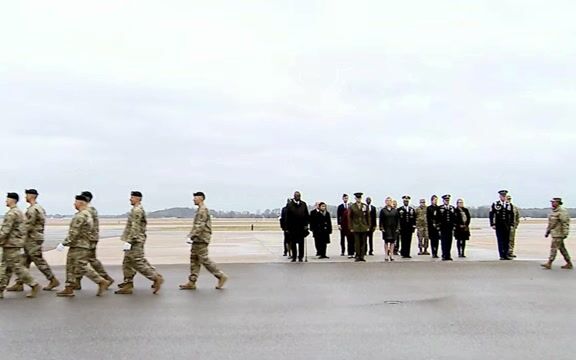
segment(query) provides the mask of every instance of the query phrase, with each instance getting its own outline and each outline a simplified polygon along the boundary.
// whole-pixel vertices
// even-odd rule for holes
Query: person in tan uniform
[[[418,255],[431,255],[428,251],[429,241],[428,229],[427,212],[426,199],[420,199],[419,203],[419,207],[415,209],[416,215],[416,227],[418,240],[418,244],[419,250]]]
[[[552,237],[550,255],[548,261],[541,265],[544,269],[551,269],[552,264],[556,257],[558,249],[567,263],[561,269],[573,269],[573,265],[569,254],[565,246],[564,240],[568,237],[569,233],[570,217],[567,210],[562,207],[563,203],[561,198],[556,197],[551,200],[552,211],[548,217],[548,225],[545,236],[546,238],[550,236]]]
[[[205,195],[203,192],[195,192],[193,200],[195,204],[198,208],[195,215],[193,226],[187,237],[189,239],[186,243],[191,244],[190,263],[190,274],[188,282],[179,286],[180,290],[195,290],[197,287],[196,283],[199,275],[200,270],[202,265],[213,275],[217,278],[216,289],[222,289],[228,278],[208,256],[208,247],[210,243],[212,234],[211,217],[208,208],[204,205]]]
[[[513,204],[512,203],[512,197],[508,193],[507,198],[507,202],[513,205],[512,207],[513,211],[513,221],[514,221],[513,225],[510,230],[509,254],[510,259],[511,258],[516,258],[516,255],[514,254],[516,234],[516,231],[520,223],[520,212],[518,208],[518,207]]]
[[[3,298],[3,294],[8,284],[8,280],[13,273],[25,284],[31,287],[32,291],[26,297],[33,298],[37,296],[40,286],[30,274],[29,270],[22,264],[22,258],[25,236],[25,223],[24,216],[17,206],[17,202],[19,201],[19,197],[17,193],[7,193],[6,205],[9,209],[5,215],[0,230],[0,247],[2,247],[2,258],[0,262],[1,271],[0,272],[0,298]]]
[[[114,294],[132,294],[134,289],[133,280],[135,276],[138,272],[153,282],[152,286],[154,295],[158,293],[164,281],[163,277],[150,264],[144,256],[144,249],[146,238],[146,228],[147,224],[146,213],[142,205],[142,193],[138,191],[132,191],[130,201],[132,208],[123,234],[121,240],[125,242],[124,247],[124,255],[123,266],[124,282],[118,285],[119,289]]]

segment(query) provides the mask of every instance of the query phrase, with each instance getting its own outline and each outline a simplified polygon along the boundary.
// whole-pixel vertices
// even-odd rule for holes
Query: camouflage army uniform
[[[191,248],[190,263],[190,272],[189,281],[192,283],[196,283],[202,265],[212,274],[217,278],[220,279],[224,274],[208,256],[208,246],[211,240],[212,229],[211,224],[211,219],[208,208],[202,204],[198,209],[195,215],[193,226],[188,236],[193,242]]]
[[[20,210],[16,206],[9,209],[4,218],[0,231],[0,245],[3,248],[1,265],[2,269],[0,279],[0,294],[4,291],[13,272],[23,283],[33,287],[39,285],[30,274],[29,270],[22,264],[22,255],[25,239],[25,229],[24,216]]]
[[[513,206],[513,221],[514,219],[513,225],[510,230],[509,256],[513,256],[514,254],[515,242],[516,230],[518,227],[520,223],[520,212],[517,206]]]
[[[48,280],[54,279],[54,275],[50,267],[42,255],[42,246],[44,239],[45,217],[46,219],[45,211],[39,204],[30,205],[25,214],[25,221],[26,239],[24,245],[23,265],[30,269],[31,262],[35,264],[39,271],[43,273]],[[18,278],[17,284],[21,285],[22,283]]]
[[[90,256],[88,262],[97,273],[102,277],[109,281],[113,282],[113,280],[105,270],[101,262],[97,259],[96,254],[97,245],[99,240],[99,219],[97,210],[92,206],[88,206],[87,210],[89,211],[92,217],[93,221],[93,225],[91,233],[90,242]],[[81,278],[76,281],[80,285]]]
[[[144,257],[144,247],[146,239],[146,229],[147,223],[146,214],[142,205],[135,205],[132,209],[129,215],[125,229],[121,240],[131,244],[131,250],[125,251],[123,263],[124,284],[132,284],[137,271],[150,280],[154,281],[160,276],[157,272]]]
[[[419,255],[427,254],[427,250],[429,245],[428,226],[427,217],[427,206],[419,206],[416,210],[416,225],[418,241],[418,246],[420,251]]]
[[[91,251],[91,239],[93,228],[93,220],[89,211],[85,209],[77,212],[72,219],[67,237],[62,244],[69,247],[67,258],[66,273],[66,288],[75,288],[77,284],[77,280],[85,275],[95,283],[99,284],[105,280],[92,267],[89,262]]]
[[[565,246],[564,241],[569,236],[569,228],[570,218],[567,210],[560,206],[556,207],[558,208],[552,210],[548,217],[548,226],[546,234],[552,236],[551,249],[549,259],[549,265],[555,260],[558,251],[558,249],[563,256],[567,264],[571,264],[570,256]]]

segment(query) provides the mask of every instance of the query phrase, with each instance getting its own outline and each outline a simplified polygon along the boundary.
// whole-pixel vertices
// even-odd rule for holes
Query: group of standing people
[[[2,251],[0,262],[0,298],[4,298],[4,291],[21,292],[24,284],[30,286],[31,290],[27,297],[32,298],[36,297],[40,287],[37,281],[30,275],[29,268],[31,263],[35,263],[39,270],[45,275],[50,283],[42,289],[49,291],[61,285],[42,255],[46,217],[45,211],[37,202],[38,192],[34,189],[25,190],[26,200],[30,205],[24,216],[18,207],[19,194],[8,192],[6,202],[8,209],[0,228],[0,247]],[[55,294],[60,297],[74,297],[76,290],[81,290],[81,279],[85,276],[98,285],[97,297],[103,295],[114,281],[97,258],[96,251],[99,238],[99,226],[98,211],[90,204],[94,196],[89,191],[85,191],[75,197],[74,207],[77,211],[71,221],[67,237],[57,247],[58,252],[68,248],[66,263],[66,281],[64,289]],[[147,223],[146,213],[142,205],[142,193],[134,190],[130,195],[131,210],[122,236],[124,256],[122,266],[123,280],[115,294],[133,295],[135,275],[140,273],[152,282],[153,294],[158,294],[165,278],[148,262],[144,255]],[[211,217],[204,203],[205,194],[197,191],[194,195],[194,203],[197,207],[192,229],[187,236],[187,243],[191,245],[190,260],[190,274],[187,282],[178,287],[182,290],[195,290],[201,264],[217,278],[216,289],[222,289],[228,278],[208,256],[208,247],[212,235]],[[16,281],[13,286],[7,288],[12,274],[16,274]]]
[[[463,199],[458,199],[455,206],[451,205],[451,194],[442,195],[442,204],[438,204],[439,197],[433,194],[428,206],[425,199],[420,199],[418,208],[410,205],[411,197],[407,195],[403,196],[401,207],[392,197],[387,197],[383,208],[378,212],[370,197],[363,201],[363,194],[359,192],[354,194],[355,202],[349,203],[349,194],[343,194],[341,203],[337,209],[336,220],[340,236],[341,256],[346,256],[358,262],[365,261],[365,257],[374,255],[374,234],[377,228],[381,231],[384,244],[385,261],[394,261],[394,256],[399,255],[403,258],[410,259],[412,243],[415,232],[418,240],[418,255],[430,255],[434,258],[440,258],[444,261],[452,261],[452,248],[455,239],[459,258],[466,258],[466,245],[470,237],[471,213],[465,206]],[[294,197],[288,200],[281,213],[280,222],[284,235],[284,256],[290,256],[293,262],[302,261],[304,254],[304,239],[312,232],[314,238],[317,254],[320,259],[326,259],[326,248],[333,230],[331,216],[324,202],[318,202],[313,210],[308,212],[308,206],[301,198],[300,192],[295,192]],[[520,221],[520,214],[506,189],[499,192],[500,199],[492,204],[490,214],[490,223],[496,232],[500,260],[514,259],[515,233]]]

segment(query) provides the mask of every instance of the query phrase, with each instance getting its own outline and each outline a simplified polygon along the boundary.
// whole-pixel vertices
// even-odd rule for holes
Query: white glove
[[[193,240],[189,238],[186,240],[186,244],[192,245],[193,244]]]
[[[59,243],[56,248],[57,251],[62,252],[64,251],[65,247],[62,243]]]
[[[131,250],[132,244],[125,242],[127,243],[124,243],[123,247],[123,251],[127,251]]]

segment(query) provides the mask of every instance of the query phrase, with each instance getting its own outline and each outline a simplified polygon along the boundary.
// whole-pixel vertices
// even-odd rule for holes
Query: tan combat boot
[[[79,280],[74,287],[73,290],[82,290],[81,282]]]
[[[106,291],[110,285],[110,283],[108,280],[104,279],[98,283],[98,291],[96,296],[102,296]]]
[[[222,289],[227,281],[228,280],[228,276],[224,273],[218,277],[217,276],[218,280],[216,287],[216,289]]]
[[[109,276],[105,278],[108,282],[109,283],[107,288],[105,289],[108,290],[111,285],[115,282],[114,279]]]
[[[4,290],[1,290],[0,293],[0,299],[3,299],[4,297]]]
[[[548,261],[547,263],[541,264],[541,268],[542,266],[545,270],[546,269],[550,270],[551,268],[552,262]]]
[[[566,265],[565,265],[560,268],[565,269],[573,269],[573,264],[571,262],[567,262]]]
[[[31,292],[25,296],[28,298],[35,298],[37,295],[40,289],[40,285],[38,284],[31,286]]]
[[[24,291],[24,288],[23,283],[19,282],[17,282],[12,286],[7,288],[6,291],[11,292],[20,292]]]
[[[157,294],[159,291],[164,281],[163,277],[159,274],[158,274],[153,284],[153,290],[154,288],[153,294]]]
[[[74,291],[74,287],[70,286],[66,286],[62,291],[56,293],[57,296],[60,297],[73,297],[75,296]]]
[[[185,284],[179,285],[180,290],[196,290],[196,283],[191,281],[189,281]]]
[[[50,291],[56,288],[60,285],[60,283],[55,277],[51,279],[50,278],[50,283],[45,287],[42,289],[45,291]]]
[[[120,294],[131,295],[133,292],[134,287],[133,283],[125,283],[120,289],[115,291],[115,294]],[[123,285],[121,284],[120,284],[118,285]]]

